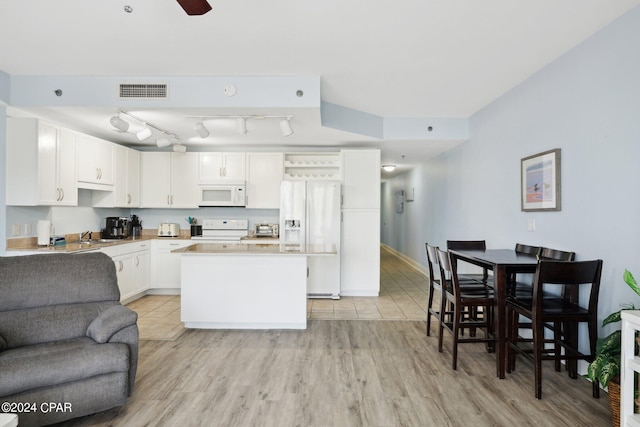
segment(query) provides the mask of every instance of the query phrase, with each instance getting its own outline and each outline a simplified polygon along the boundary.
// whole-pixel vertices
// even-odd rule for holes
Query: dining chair
[[[519,295],[529,296],[532,292],[532,286],[531,282],[519,282],[516,273],[510,273],[507,279],[507,296],[516,297]],[[518,254],[539,258],[542,248],[538,246],[526,245],[527,244],[516,243],[515,248],[515,252]]]
[[[437,249],[437,257],[441,276],[442,294],[440,309],[440,320],[438,340],[438,351],[443,352],[443,332],[445,328],[453,334],[452,361],[452,369],[457,370],[458,343],[481,342],[486,343],[488,351],[493,351],[495,343],[495,338],[493,332],[493,321],[492,317],[494,301],[493,289],[485,284],[480,288],[475,287],[466,289],[462,286],[458,276],[456,264],[451,262],[448,252]],[[484,336],[480,337],[471,333],[467,336],[462,335],[465,329],[473,330],[480,329],[484,330]],[[448,303],[451,308],[446,308]]]
[[[486,240],[447,240],[447,250],[486,250]],[[474,280],[479,281],[488,285],[493,286],[493,277],[488,275],[488,271],[485,267],[482,273],[463,273],[459,274],[459,279],[464,280]]]
[[[534,360],[534,375],[535,397],[540,400],[542,387],[542,360],[564,360],[569,364],[576,366],[578,360],[592,361],[595,357],[597,336],[597,310],[602,264],[602,260],[586,261],[562,261],[540,260],[533,280],[533,293],[531,297],[512,298],[507,300],[507,372],[514,370],[516,352]],[[579,351],[577,330],[579,323],[588,323],[589,352]],[[533,339],[524,339],[519,336],[519,315],[531,320]],[[589,297],[585,308],[579,304],[579,287],[589,287]],[[545,329],[554,324],[553,340],[545,338]],[[547,289],[560,287],[564,292],[549,292],[556,297],[542,296]],[[599,384],[593,381],[593,397],[599,397]],[[577,368],[573,367],[569,371],[569,377],[577,378]],[[554,346],[544,346],[550,343]]]
[[[431,318],[432,316],[439,321],[440,319],[440,310],[433,307],[433,303],[435,292],[436,290],[442,299],[443,295],[441,281],[441,277],[436,275],[436,268],[433,266],[439,266],[437,252],[439,248],[425,243],[426,256],[429,275],[428,309],[427,316],[426,336],[430,336]],[[485,285],[473,279],[463,279],[459,280],[461,288],[470,289],[483,289]],[[436,302],[437,303],[436,307],[440,307],[442,300]]]

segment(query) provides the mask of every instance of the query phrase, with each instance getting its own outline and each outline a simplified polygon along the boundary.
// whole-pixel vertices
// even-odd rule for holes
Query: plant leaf
[[[625,269],[623,276],[624,281],[628,284],[628,285],[636,294],[640,296],[640,288],[632,274],[627,270]]]
[[[620,311],[611,314],[604,319],[602,323],[602,327],[608,324],[617,322],[621,320],[621,311],[623,310],[618,310]]]
[[[621,332],[622,331],[618,330],[613,332],[602,341],[600,347],[598,351],[598,355],[611,356],[619,355],[621,352]]]

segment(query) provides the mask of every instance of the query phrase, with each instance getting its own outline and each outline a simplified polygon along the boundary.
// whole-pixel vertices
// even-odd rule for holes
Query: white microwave
[[[245,206],[246,204],[245,185],[222,184],[214,185],[199,185],[199,206]]]

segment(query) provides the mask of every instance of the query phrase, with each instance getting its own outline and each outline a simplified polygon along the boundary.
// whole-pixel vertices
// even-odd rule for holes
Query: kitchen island
[[[306,329],[307,309],[307,259],[311,256],[337,256],[335,245],[294,245],[286,244],[198,243],[171,252],[181,254],[181,319],[187,328],[218,329]]]

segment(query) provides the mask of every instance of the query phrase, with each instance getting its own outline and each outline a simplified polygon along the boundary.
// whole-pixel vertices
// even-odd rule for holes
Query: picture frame
[[[530,156],[521,159],[521,210],[529,212],[536,211],[561,211],[561,149],[553,149],[548,151],[543,152]]]

